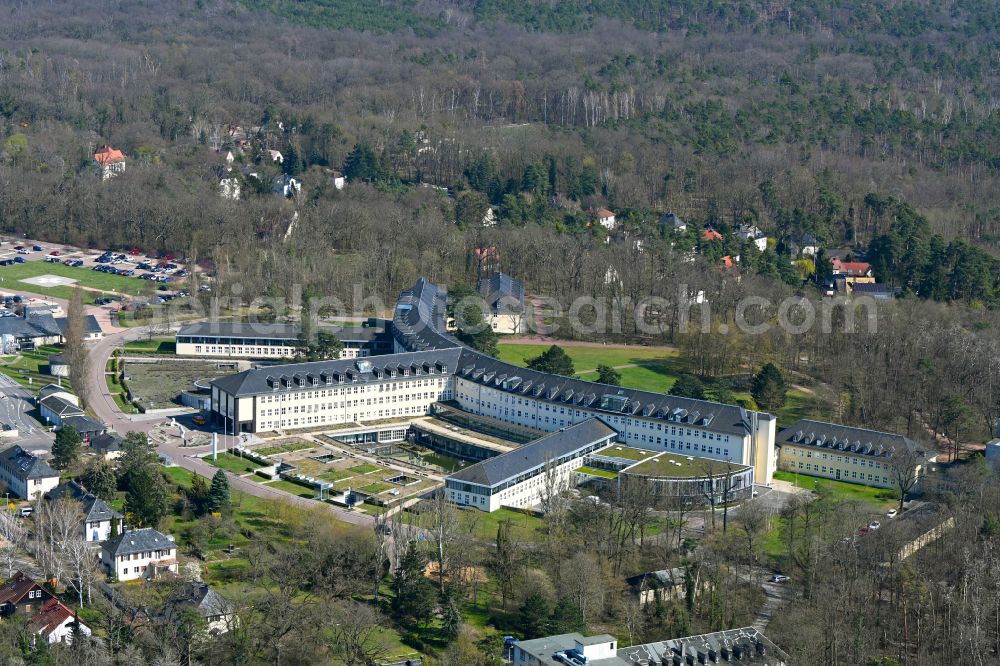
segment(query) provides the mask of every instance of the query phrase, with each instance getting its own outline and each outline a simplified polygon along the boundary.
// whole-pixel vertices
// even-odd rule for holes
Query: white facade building
[[[101,561],[108,571],[121,581],[151,578],[168,571],[174,573],[178,572],[177,547],[172,537],[163,534],[152,528],[144,528],[126,532],[101,543]]]
[[[587,455],[607,446],[617,437],[617,432],[599,419],[591,419],[585,422],[560,430],[511,451],[462,469],[448,476],[445,487],[448,499],[461,506],[472,506],[490,513],[504,506],[522,508],[534,506],[540,502],[547,484],[552,484],[558,488],[570,487],[574,471],[584,465]]]
[[[0,452],[0,479],[14,495],[23,499],[32,500],[52,490],[59,484],[59,474],[44,462],[18,445],[14,445]]]

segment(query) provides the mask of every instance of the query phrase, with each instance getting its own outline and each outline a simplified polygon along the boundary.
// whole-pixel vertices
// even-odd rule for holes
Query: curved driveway
[[[121,411],[107,387],[105,372],[108,360],[115,349],[130,341],[142,339],[149,334],[151,328],[146,326],[127,329],[113,329],[108,325],[109,332],[90,346],[90,366],[86,381],[88,408],[102,421],[120,434],[136,431],[149,432],[156,426],[169,422],[170,416],[126,415]],[[247,494],[268,499],[286,501],[306,509],[313,509],[319,506],[326,506],[345,522],[357,525],[370,526],[374,524],[373,516],[360,512],[345,510],[339,507],[296,496],[227,472],[232,487]],[[192,454],[192,449],[182,447],[180,437],[176,436],[158,442],[158,451],[170,457],[178,466],[210,479],[219,470]],[[233,436],[220,435],[220,449],[237,442]],[[204,453],[205,447],[199,447],[199,452]]]

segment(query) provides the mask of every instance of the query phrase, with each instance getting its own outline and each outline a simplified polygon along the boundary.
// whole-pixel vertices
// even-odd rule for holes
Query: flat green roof
[[[615,444],[597,451],[593,454],[632,460],[641,461],[656,455],[656,452],[622,445]]]
[[[624,470],[623,473],[655,477],[693,477],[704,476],[708,474],[717,475],[724,474],[727,469],[727,462],[695,457],[689,461],[688,456],[667,452],[662,454],[657,458],[645,461]],[[736,471],[745,470],[747,466],[731,462],[729,469]]]

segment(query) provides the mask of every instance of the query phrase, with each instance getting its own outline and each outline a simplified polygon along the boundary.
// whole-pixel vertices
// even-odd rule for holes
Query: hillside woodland
[[[561,336],[678,345],[689,371],[704,378],[748,376],[772,362],[791,378],[834,396],[816,416],[907,434],[963,456],[961,445],[984,442],[1000,413],[1000,62],[1000,3],[995,0],[732,0],[420,0],[45,0],[0,6],[0,232],[51,241],[187,255],[215,278],[214,293],[236,298],[310,296],[389,303],[421,274],[440,284],[472,283],[483,269],[499,267],[565,307],[581,295],[614,301],[599,334],[561,328]],[[833,502],[788,508],[777,561],[805,585],[804,598],[778,612],[768,633],[801,664],[988,663],[1000,646],[995,571],[998,499],[987,472],[971,462],[955,496],[957,550],[943,544],[891,571],[840,543],[857,507]],[[578,505],[553,512],[531,556],[503,530],[455,556],[465,563],[488,562],[504,606],[491,621],[504,630],[616,629],[635,641],[750,622],[757,602],[719,563],[744,562],[752,580],[766,521],[749,516],[696,551],[679,538],[665,549],[640,547],[649,505],[634,498],[599,510]],[[261,551],[240,581],[264,582],[274,614],[249,605],[242,630],[206,646],[110,624],[108,646],[53,651],[44,663],[278,663],[364,662],[366,639],[380,622],[378,580],[393,580],[391,615],[410,629],[412,646],[440,619],[444,638],[422,648],[445,664],[495,664],[497,646],[461,621],[474,589],[422,589],[418,554],[384,554],[385,543],[366,534],[333,539],[318,535]],[[738,315],[774,324],[782,299],[800,298],[785,314],[797,322],[822,301],[833,253],[866,260],[899,297],[872,310],[843,304],[830,311],[831,330],[751,332],[734,325]],[[719,577],[713,599],[643,615],[617,602],[613,580],[681,559]],[[103,182],[92,155],[103,144],[125,152],[126,172]],[[655,335],[637,328],[630,304],[660,296]],[[711,310],[701,331],[681,325],[699,291]],[[733,233],[740,224],[756,225],[770,240],[761,252]],[[8,622],[10,659],[33,654]],[[620,223],[610,235],[592,214],[605,207]],[[824,250],[813,259],[796,253],[808,235]],[[670,212],[689,223],[682,233],[660,222]],[[273,190],[275,180],[302,184],[284,197]],[[223,178],[239,186],[239,198],[220,196]],[[739,303],[752,294],[771,301],[743,311]],[[575,587],[581,570],[600,585]]]

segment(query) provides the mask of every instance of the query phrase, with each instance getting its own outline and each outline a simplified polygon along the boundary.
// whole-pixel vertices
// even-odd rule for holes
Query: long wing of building
[[[737,406],[629,389],[544,373],[509,364],[466,347],[446,331],[446,293],[422,277],[398,299],[389,327],[395,353],[365,358],[293,364],[249,370],[211,382],[213,420],[230,432],[251,432],[312,427],[428,414],[436,401],[452,401],[467,412],[550,433],[597,417],[614,430],[621,441],[651,449],[729,461],[754,467],[756,483],[770,482],[775,466],[775,416]]]

